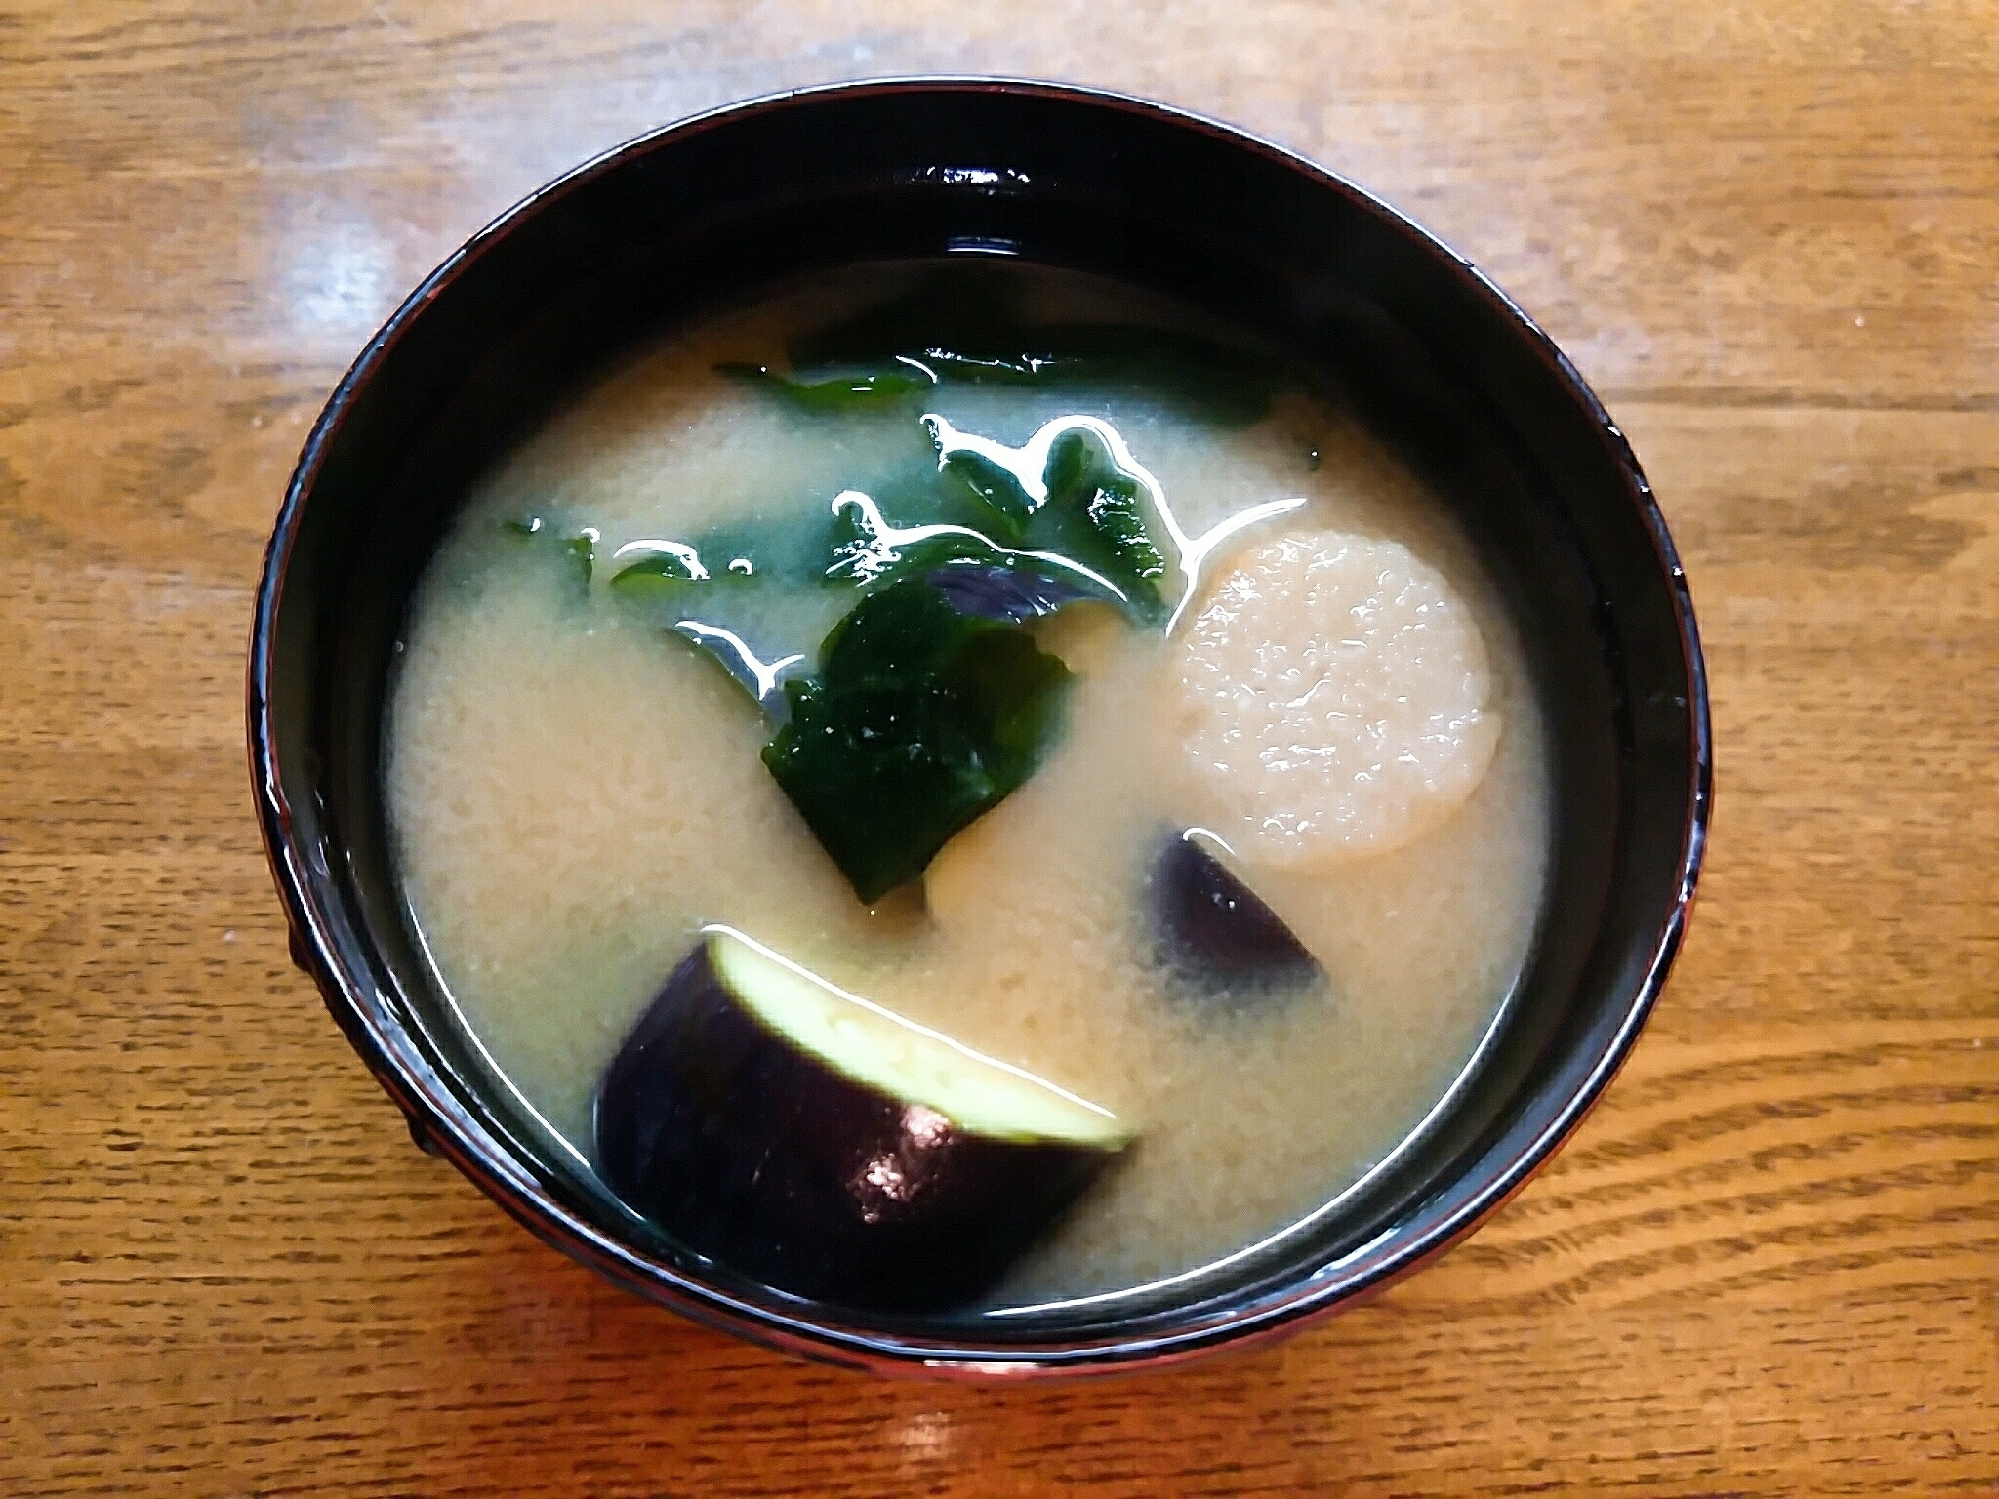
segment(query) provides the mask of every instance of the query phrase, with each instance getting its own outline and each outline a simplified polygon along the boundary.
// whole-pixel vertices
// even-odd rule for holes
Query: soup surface
[[[1551,828],[1543,732],[1514,630],[1472,548],[1433,497],[1341,410],[1279,381],[1268,401],[1217,415],[1198,389],[1136,375],[1049,382],[945,379],[822,409],[735,365],[783,367],[787,343],[882,296],[879,280],[831,282],[695,328],[613,370],[495,466],[463,508],[411,604],[385,732],[389,815],[406,901],[438,979],[501,1076],[581,1159],[590,1159],[593,1091],[639,1015],[710,924],[729,926],[846,989],[1114,1112],[1138,1140],[1011,1270],[992,1304],[1008,1308],[1119,1291],[1199,1268],[1295,1224],[1346,1193],[1417,1130],[1473,1059],[1524,966],[1540,905]],[[891,513],[896,493],[958,439],[1018,451],[1068,417],[1116,434],[1187,538],[1186,565],[1161,584],[1169,615],[1146,626],[1099,602],[1064,608],[1027,627],[1073,673],[1058,734],[1025,784],[951,840],[914,882],[867,906],[759,756],[772,724],[719,658],[613,587],[617,558],[665,558],[688,537],[740,539],[707,559],[762,578],[800,571],[838,496]],[[1163,957],[1152,879],[1162,843],[1190,828],[1200,833],[1316,959],[1325,981],[1276,998],[1218,976],[1196,984]],[[779,579],[727,595],[716,619],[770,675],[805,669],[852,594]],[[1024,272],[992,286],[1050,327],[1104,318],[1169,328],[1172,315],[1085,279]]]

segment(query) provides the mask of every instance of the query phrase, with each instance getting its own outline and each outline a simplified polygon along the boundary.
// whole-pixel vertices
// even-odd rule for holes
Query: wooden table
[[[0,10],[0,1492],[30,1494],[776,1494],[1616,1492],[1651,1495],[1999,1492],[1999,6],[1701,2],[1081,5],[692,0],[243,5],[34,0]],[[251,815],[242,754],[242,655],[263,538],[304,431],[347,361],[408,286],[483,220],[584,155],[705,105],[804,81],[921,70],[1012,71],[1123,86],[1247,124],[1373,185],[1481,261],[1567,346],[1637,443],[1684,550],[1708,644],[1720,765],[1718,818],[1701,906],[1674,982],[1629,1067],[1566,1155],[1475,1239],[1378,1302],[1280,1347],[1155,1377],[1005,1390],[883,1383],[781,1361],[630,1301],[528,1238],[446,1166],[421,1156],[290,962]]]

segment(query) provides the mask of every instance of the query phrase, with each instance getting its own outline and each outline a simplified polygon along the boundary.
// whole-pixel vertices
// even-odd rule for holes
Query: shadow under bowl
[[[1663,521],[1626,440],[1551,340],[1467,261],[1363,190],[1282,150],[1192,115],[1096,91],[989,80],[915,80],[808,90],[720,110],[626,144],[542,189],[472,239],[428,278],[369,344],[335,391],[306,444],[269,542],[248,669],[250,758],[266,844],[291,923],[293,954],[424,1146],[446,1156],[532,1232],[641,1296],[767,1345],[851,1365],[984,1376],[1150,1365],[1286,1331],[1381,1287],[1468,1233],[1554,1152],[1614,1075],[1660,989],[1688,914],[1709,812],[1710,750],[1705,682],[1688,592]],[[444,529],[480,471],[588,375],[653,331],[811,273],[868,263],[996,254],[1108,276],[1220,317],[1338,385],[1444,498],[1479,546],[1513,609],[1549,725],[1556,791],[1555,846],[1542,926],[1521,986],[1480,1062],[1446,1108],[1353,1201],[1248,1255],[1150,1294],[1019,1317],[867,1315],[782,1294],[687,1252],[644,1225],[557,1151],[486,1069],[413,945],[389,854],[380,779],[382,706],[405,606]]]

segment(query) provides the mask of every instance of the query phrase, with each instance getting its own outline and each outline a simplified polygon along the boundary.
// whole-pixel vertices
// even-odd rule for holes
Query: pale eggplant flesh
[[[1127,1128],[1104,1109],[844,992],[738,933],[715,927],[672,975],[627,1039],[599,1085],[594,1120],[596,1169],[625,1202],[689,1250],[779,1291],[863,1310],[935,1311],[978,1301],[1130,1141]]]

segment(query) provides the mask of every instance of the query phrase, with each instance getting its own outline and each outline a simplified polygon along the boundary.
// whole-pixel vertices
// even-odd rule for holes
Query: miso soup
[[[680,332],[610,371],[493,466],[458,514],[409,607],[384,735],[388,812],[407,911],[438,981],[498,1075],[584,1166],[690,1248],[779,1288],[853,1304],[1005,1310],[1124,1291],[1200,1270],[1337,1204],[1420,1130],[1476,1060],[1529,956],[1552,838],[1545,734],[1513,624],[1478,555],[1441,504],[1324,391],[1176,309],[1066,273],[916,269],[828,280]]]

